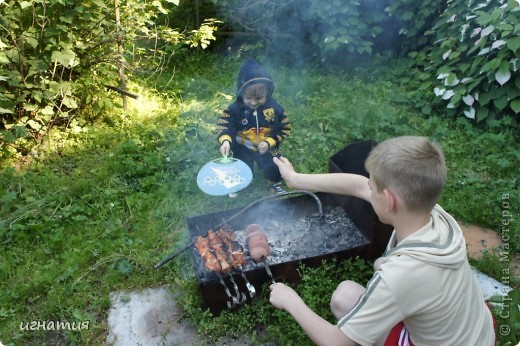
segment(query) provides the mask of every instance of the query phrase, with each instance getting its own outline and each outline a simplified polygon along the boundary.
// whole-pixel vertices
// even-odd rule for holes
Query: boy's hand
[[[292,305],[295,300],[302,300],[297,293],[293,289],[286,285],[282,283],[275,283],[270,286],[271,292],[269,302],[275,307],[279,309],[286,310]]]
[[[260,154],[262,154],[266,153],[269,148],[269,144],[267,142],[263,141],[264,142],[259,143],[258,148]]]
[[[220,148],[220,152],[222,156],[229,156],[230,152],[230,142],[226,140],[226,141],[223,142]]]
[[[281,155],[280,157],[273,157],[273,161],[278,167],[280,171],[280,173],[282,177],[286,182],[289,187],[293,187],[291,185],[292,181],[291,180],[292,176],[296,173],[290,161]]]

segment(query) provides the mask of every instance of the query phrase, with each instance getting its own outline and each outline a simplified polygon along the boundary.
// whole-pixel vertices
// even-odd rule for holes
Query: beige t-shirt
[[[482,293],[473,275],[466,256],[466,245],[460,228],[453,218],[444,211],[440,206],[436,206],[432,212],[432,218],[429,224],[405,238],[396,245],[395,231],[390,240],[385,255],[385,261],[378,269],[367,285],[367,289],[353,309],[338,322],[338,326],[349,338],[362,345],[371,345],[400,321],[404,321],[412,341],[416,346],[427,345],[494,345],[495,337],[491,312],[485,304]]]

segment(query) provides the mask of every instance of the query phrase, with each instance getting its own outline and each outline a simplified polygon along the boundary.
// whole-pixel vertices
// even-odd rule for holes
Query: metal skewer
[[[247,298],[246,295],[241,292],[240,291],[232,275],[230,273],[229,275],[230,279],[233,285],[234,289],[236,293],[236,297],[239,304],[242,305],[246,302]]]
[[[256,290],[254,286],[250,283],[246,277],[245,273],[244,273],[242,268],[240,266],[239,270],[242,277],[245,282],[247,289],[248,289],[250,298],[252,299],[256,297]]]
[[[273,284],[276,283],[276,282],[270,269],[268,263],[267,265],[267,261],[266,257],[262,257],[261,263],[262,262],[265,269]]]
[[[227,305],[228,309],[231,309],[237,306],[239,302],[238,303],[238,299],[234,296],[232,295],[224,281],[223,277],[221,275],[217,275],[219,279],[220,284],[223,286],[226,294],[230,300],[227,301]]]

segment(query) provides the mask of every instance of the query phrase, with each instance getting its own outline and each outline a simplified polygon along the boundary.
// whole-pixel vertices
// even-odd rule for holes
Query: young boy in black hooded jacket
[[[237,84],[236,101],[227,107],[220,116],[217,125],[219,131],[218,138],[221,154],[227,156],[232,152],[234,157],[243,161],[252,169],[255,161],[268,181],[268,188],[274,193],[281,193],[285,191],[279,169],[273,162],[273,158],[281,155],[279,147],[282,142],[291,132],[291,126],[283,108],[272,97],[274,89],[274,84],[268,72],[263,66],[253,59],[248,59],[242,67],[239,73]],[[230,194],[230,197],[236,197],[236,194]]]

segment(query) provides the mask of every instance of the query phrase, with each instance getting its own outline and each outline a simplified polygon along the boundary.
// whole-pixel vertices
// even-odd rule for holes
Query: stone
[[[121,346],[145,345],[149,346],[162,345],[198,345],[198,337],[195,329],[182,319],[182,312],[175,302],[173,294],[165,287],[149,288],[138,291],[128,292],[124,291],[112,292],[110,298],[112,305],[109,313],[108,324],[109,331],[107,341],[108,345]]]

